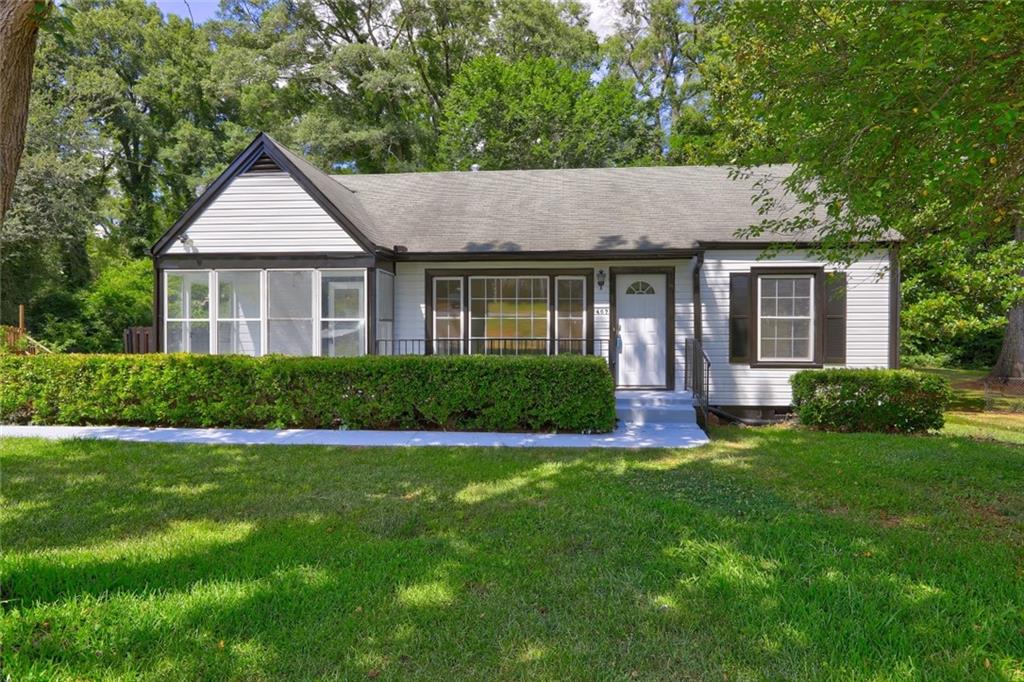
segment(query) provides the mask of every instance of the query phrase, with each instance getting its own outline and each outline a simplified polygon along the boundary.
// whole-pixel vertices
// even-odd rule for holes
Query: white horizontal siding
[[[596,270],[603,269],[608,273],[612,267],[662,267],[671,266],[675,268],[675,353],[676,389],[682,391],[684,366],[685,338],[693,336],[692,259],[677,260],[641,261],[605,261],[499,262],[473,263],[443,262],[418,263],[402,262],[396,264],[395,297],[395,339],[425,339],[425,271],[446,269],[461,270],[481,269],[516,270],[535,268],[539,270],[568,269],[591,269],[595,274],[594,290],[587,295],[593,296],[594,307],[607,309],[609,305],[610,278],[601,291],[596,285]],[[596,339],[609,339],[609,316],[605,314],[594,317],[594,334]]]
[[[164,251],[170,254],[211,254],[228,253],[237,254],[335,252],[362,252],[361,248],[352,238],[297,182],[284,172],[242,174],[237,177],[202,211],[185,233],[192,242],[186,245],[175,239]]]
[[[745,364],[729,364],[728,350],[729,274],[735,272],[749,272],[752,267],[785,266],[820,266],[822,262],[814,260],[805,252],[788,252],[771,259],[757,260],[761,252],[754,250],[707,251],[701,274],[701,292],[703,309],[703,343],[711,361],[710,400],[713,405],[782,406],[791,404],[792,397],[789,379],[798,370],[778,368],[752,368]],[[888,253],[881,251],[853,264],[847,270],[847,367],[887,367],[889,357],[889,292]],[[826,271],[841,269],[827,265]]]

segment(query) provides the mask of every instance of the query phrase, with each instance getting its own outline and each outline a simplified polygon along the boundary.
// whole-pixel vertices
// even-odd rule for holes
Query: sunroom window
[[[164,349],[168,352],[181,352],[259,355],[269,354],[343,356],[367,353],[367,302],[366,271],[362,269],[308,269],[166,271],[164,275]]]
[[[761,275],[758,279],[758,356],[760,360],[777,361],[802,361],[809,362],[813,360],[813,336],[814,292],[812,275]]]
[[[257,271],[221,271],[216,273],[218,293],[217,320],[217,353],[222,354],[242,354],[254,356],[260,355],[262,346],[261,335],[261,273]]]
[[[294,355],[301,356],[314,354],[313,343],[313,271],[305,270],[283,271],[273,270],[267,272],[268,318],[268,352],[272,354]]]
[[[177,271],[167,273],[165,281],[166,290],[165,305],[165,347],[168,352],[210,353],[210,273],[206,271]]]
[[[365,287],[363,271],[321,271],[321,321],[320,326],[321,352],[322,356],[356,356],[362,354],[365,341],[365,333],[363,316]]]

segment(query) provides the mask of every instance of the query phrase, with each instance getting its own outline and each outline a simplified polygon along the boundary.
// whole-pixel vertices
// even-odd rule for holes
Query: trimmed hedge
[[[0,422],[81,425],[92,424],[189,427],[461,430],[607,432],[615,426],[614,383],[605,362],[601,358],[572,356],[540,357],[417,357],[306,358],[187,355],[48,355],[0,357]]]
[[[907,370],[842,369],[800,371],[791,377],[794,406],[801,422],[808,426],[828,431],[913,433],[942,428],[944,421],[943,414],[953,395],[947,381],[940,377]]]

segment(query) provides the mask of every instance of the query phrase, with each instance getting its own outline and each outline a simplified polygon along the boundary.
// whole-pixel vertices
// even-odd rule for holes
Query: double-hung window
[[[211,273],[207,271],[168,271],[165,280],[166,291],[165,298],[165,347],[167,352],[210,353],[210,287]]]
[[[433,280],[433,310],[434,314],[433,329],[433,353],[440,355],[456,355],[463,353],[463,329],[464,319],[463,310],[462,277],[438,277]]]
[[[555,278],[556,294],[556,305],[555,352],[559,354],[586,354],[586,318],[587,312],[586,289],[586,278],[577,276],[559,276]]]
[[[814,317],[815,313],[814,286],[814,274],[785,274],[775,275],[761,274],[757,279],[758,328],[757,349],[758,360],[775,362],[814,362]]]

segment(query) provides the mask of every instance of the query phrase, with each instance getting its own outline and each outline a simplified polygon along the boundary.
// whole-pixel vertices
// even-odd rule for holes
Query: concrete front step
[[[688,392],[636,392],[618,391],[616,395],[616,406],[640,407],[681,406],[692,406],[692,395]]]
[[[619,419],[625,424],[642,425],[658,424],[667,425],[689,425],[696,424],[696,413],[692,404],[692,399],[689,393],[662,392],[627,392],[623,391],[616,394],[616,412]]]

